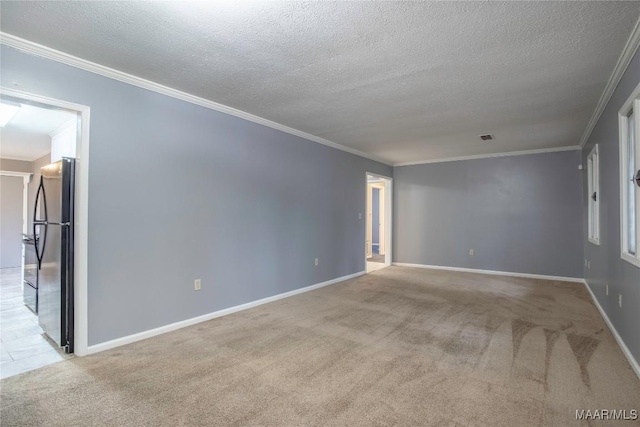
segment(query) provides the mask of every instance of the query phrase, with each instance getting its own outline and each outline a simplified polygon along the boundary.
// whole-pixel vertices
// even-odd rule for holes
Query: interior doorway
[[[0,174],[4,180],[20,176],[24,178],[23,196],[20,201],[23,212],[19,228],[3,234],[3,248],[5,239],[19,248],[18,261],[0,267],[0,290],[2,331],[0,371],[3,378],[44,366],[69,357],[68,353],[73,353],[76,335],[79,331],[82,338],[86,329],[86,315],[76,317],[75,312],[86,312],[84,297],[86,290],[86,253],[83,249],[86,244],[86,193],[86,163],[76,173],[75,162],[88,147],[88,108],[5,88],[0,88],[2,149],[0,155]],[[86,341],[81,339],[81,353],[86,354]],[[73,264],[77,256],[84,257],[79,266]],[[74,291],[74,281],[80,285],[80,295]],[[75,181],[81,184],[79,192]],[[73,274],[79,270],[81,275]]]
[[[366,269],[367,273],[384,268],[391,265],[392,257],[391,239],[392,231],[392,179],[387,177],[371,173],[366,173],[366,228],[365,249]]]

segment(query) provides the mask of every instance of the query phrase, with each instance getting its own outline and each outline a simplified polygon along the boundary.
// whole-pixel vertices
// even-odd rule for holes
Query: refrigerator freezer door
[[[46,195],[45,202],[40,209],[39,214],[46,213],[46,221],[49,223],[60,223],[62,218],[63,170],[63,161],[59,161],[41,168],[42,180],[42,184],[44,188],[44,194]]]

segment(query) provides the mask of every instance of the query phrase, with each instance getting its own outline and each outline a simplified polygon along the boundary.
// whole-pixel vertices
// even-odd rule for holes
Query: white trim
[[[587,157],[587,185],[588,189],[587,194],[588,226],[588,241],[596,245],[600,244],[599,238],[600,236],[600,202],[601,196],[600,192],[599,167],[599,147],[596,143]],[[594,192],[596,195],[596,200],[591,199]]]
[[[88,347],[88,354],[93,354],[149,338],[213,319],[224,316],[272,302],[341,282],[364,275],[364,271],[340,277],[327,281],[276,295],[236,306],[220,310],[196,317],[173,323],[149,330],[93,345]]]
[[[623,50],[619,57],[617,62],[591,117],[583,134],[579,142],[581,148],[585,146],[592,132],[605,109],[624,73],[640,45],[640,18],[631,33]]]
[[[31,161],[36,161],[45,156],[46,155],[50,155],[51,151],[51,148],[49,148],[34,157]]]
[[[370,183],[368,180],[368,176],[378,177],[384,183],[385,209],[384,218],[385,222],[384,229],[385,234],[384,239],[385,243],[384,247],[385,267],[391,266],[393,257],[393,243],[392,239],[393,235],[393,178],[375,173],[371,172],[365,172],[365,188],[367,188]],[[365,220],[365,241],[367,232]],[[365,250],[365,270],[367,264]],[[365,215],[368,215],[368,213],[365,205]],[[373,183],[378,185],[379,181]]]
[[[621,253],[621,259],[635,266],[640,268],[640,259],[636,258],[635,258],[631,255],[627,253]]]
[[[4,170],[0,170],[0,175],[7,176],[21,177],[28,183],[30,180],[31,175],[32,177],[32,173],[26,172],[21,172]],[[29,181],[26,181],[28,177]]]
[[[31,160],[25,157],[6,156],[5,156],[4,155],[0,156],[0,160],[10,160],[27,162],[31,162],[34,160]]]
[[[631,366],[636,375],[640,378],[640,366],[625,343],[608,317],[606,313],[595,296],[586,280],[583,281],[583,282],[591,297],[594,303],[611,332]]]
[[[570,282],[584,284],[586,287],[593,301],[622,351],[636,374],[640,379],[640,366],[620,336],[596,298],[586,280],[581,278],[575,278],[529,274],[507,272],[486,270],[482,270],[463,268],[440,266],[416,264],[404,263],[395,263],[394,261],[393,265],[398,266],[429,269],[453,271],[492,275],[507,276],[529,278]]]
[[[390,165],[392,164],[378,157],[281,124],[225,105],[221,104],[184,92],[120,71],[70,55],[65,53],[0,31],[0,43],[25,52],[52,60],[109,78],[168,96],[174,98],[210,109],[237,117],[287,133],[349,153],[385,164]]]
[[[542,275],[523,273],[488,270],[475,269],[455,267],[432,265],[415,264],[407,263],[394,262],[393,265],[396,266],[409,267],[427,269],[441,270],[463,272],[492,275],[517,277],[547,280],[562,281],[566,282],[583,283],[584,279],[578,278],[559,276]]]
[[[83,356],[87,354],[88,342],[88,226],[89,147],[89,135],[90,107],[82,105],[50,98],[9,88],[0,87],[0,94],[24,100],[78,112],[81,119],[80,135],[76,147],[76,175],[74,245],[74,352],[77,356]]]
[[[559,152],[580,150],[581,146],[566,146],[562,147],[557,147],[541,149],[495,153],[447,158],[427,160],[406,162],[394,163],[393,167],[438,163],[471,160],[512,156],[536,154]]]
[[[56,136],[69,128],[69,127],[74,126],[77,124],[77,117],[76,119],[75,117],[70,119],[48,134],[48,135],[52,138]]]
[[[619,154],[619,180],[620,202],[620,249],[621,259],[635,266],[640,267],[640,190],[633,185],[636,191],[636,255],[634,256],[627,251],[628,246],[628,242],[626,226],[628,221],[627,216],[627,205],[628,201],[625,192],[628,178],[624,173],[627,167],[627,161],[628,115],[633,109],[635,122],[636,153],[636,165],[640,165],[640,82],[625,102],[618,112]]]
[[[49,149],[34,157],[25,157],[5,156],[0,156],[0,160],[10,160],[26,162],[31,162],[35,161],[39,159],[45,155],[50,153]]]

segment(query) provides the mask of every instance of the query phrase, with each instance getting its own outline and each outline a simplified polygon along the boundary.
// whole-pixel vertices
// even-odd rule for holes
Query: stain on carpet
[[[545,351],[545,359],[544,370],[545,368],[544,381],[545,391],[549,391],[548,379],[550,362],[554,344],[560,336],[560,332],[544,328],[545,340],[546,344]]]
[[[568,334],[567,339],[572,350],[580,367],[581,376],[584,384],[589,388],[591,387],[589,374],[587,368],[594,352],[600,341],[590,337],[573,334]]]
[[[514,319],[512,322],[512,330],[513,352],[513,360],[517,359],[516,358],[523,339],[526,334],[534,328],[539,326],[533,323],[519,319]]]

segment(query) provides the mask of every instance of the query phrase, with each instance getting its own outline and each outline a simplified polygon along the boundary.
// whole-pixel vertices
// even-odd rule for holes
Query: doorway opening
[[[75,184],[80,177],[74,168],[84,140],[88,140],[88,108],[7,89],[0,87],[0,130],[2,141],[0,153],[0,177],[2,188],[12,190],[17,178],[21,181],[19,198],[17,191],[2,192],[2,258],[0,262],[0,320],[2,324],[0,347],[0,376],[4,378],[51,364],[69,357],[74,351],[77,297],[74,284],[78,267],[74,265],[86,235],[84,209],[79,203],[87,198],[79,195]],[[86,290],[86,277],[81,275],[79,280],[82,290]],[[80,317],[81,331],[86,330],[85,319]],[[79,244],[73,244],[79,231],[80,237]],[[83,252],[85,260],[80,262],[86,269],[86,252]],[[81,342],[81,350],[87,347]]]
[[[366,173],[366,231],[365,248],[366,270],[367,273],[381,269],[391,265],[392,257],[392,180],[391,178],[371,173]]]

